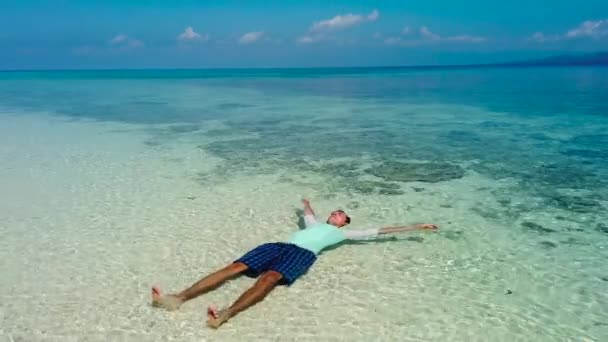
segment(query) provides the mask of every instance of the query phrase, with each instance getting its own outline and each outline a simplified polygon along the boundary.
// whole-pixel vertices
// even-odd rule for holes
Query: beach
[[[0,335],[10,341],[232,341],[255,340],[394,341],[600,341],[608,339],[608,180],[607,69],[557,68],[533,73],[515,70],[388,72],[345,75],[239,75],[204,77],[143,76],[137,72],[108,76],[104,74],[3,73],[0,77],[0,256],[0,298]],[[150,286],[159,285],[166,291],[179,291],[263,242],[283,241],[297,229],[302,198],[308,198],[321,218],[337,207],[345,210],[353,219],[351,230],[430,221],[439,225],[439,232],[405,233],[372,241],[346,244],[323,253],[310,271],[290,287],[278,287],[265,301],[238,315],[215,332],[205,325],[208,304],[229,305],[255,280],[243,277],[185,304],[177,313],[150,307]]]

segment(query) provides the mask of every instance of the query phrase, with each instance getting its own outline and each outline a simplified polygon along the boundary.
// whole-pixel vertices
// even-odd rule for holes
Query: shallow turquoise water
[[[221,122],[225,127],[208,131],[204,134],[218,140],[200,147],[228,161],[234,170],[246,165],[251,172],[265,172],[276,167],[310,169],[303,160],[330,162],[335,158],[367,156],[377,163],[410,160],[463,163],[475,161],[468,168],[495,178],[513,177],[521,184],[520,190],[543,199],[547,207],[562,207],[575,213],[603,211],[599,201],[608,201],[607,161],[608,157],[608,68],[506,68],[465,70],[333,69],[258,71],[186,71],[9,72],[0,74],[0,105],[6,108],[47,112],[79,118],[142,124],[182,124],[166,130],[155,130],[156,139],[168,139],[205,130],[209,122]],[[359,174],[356,161],[345,169],[339,165],[330,165],[315,171],[355,183]],[[554,195],[558,188],[588,190],[593,194],[583,199]]]
[[[540,332],[549,338],[587,338],[599,340],[608,337],[608,265],[608,140],[608,68],[509,68],[501,69],[423,70],[384,69],[237,71],[190,71],[0,72],[0,108],[5,116],[45,113],[54,116],[133,125],[146,134],[145,147],[154,151],[179,143],[221,160],[213,169],[195,172],[194,181],[204,190],[240,177],[278,175],[281,182],[301,186],[303,178],[311,192],[328,201],[343,196],[354,198],[353,208],[368,197],[391,203],[406,202],[410,193],[430,193],[444,215],[463,203],[465,207],[451,227],[447,219],[439,236],[465,254],[486,247],[473,243],[478,233],[490,242],[495,235],[498,247],[479,260],[455,261],[455,269],[468,268],[472,262],[489,274],[453,280],[457,283],[478,282],[473,287],[501,279],[488,265],[509,261],[551,281],[529,284],[509,295],[516,297],[521,292],[552,293],[552,281],[560,279],[574,295],[563,304],[539,301],[548,311],[547,320],[566,330],[560,335],[549,327]],[[462,223],[468,218],[489,224],[469,231]],[[488,184],[457,183],[473,175],[492,181]],[[518,327],[513,334],[530,337],[526,328]],[[560,317],[582,317],[582,322],[568,322]],[[408,221],[407,207],[399,216]],[[586,335],[568,334],[572,331],[583,331]],[[427,212],[431,221],[436,212]],[[520,304],[522,314],[529,309]],[[372,220],[382,221],[381,214]]]

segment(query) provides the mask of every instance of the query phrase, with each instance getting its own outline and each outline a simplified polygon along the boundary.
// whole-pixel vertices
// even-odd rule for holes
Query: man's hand
[[[302,200],[304,207],[304,214],[307,215],[315,215],[313,210],[308,199],[304,199]]]
[[[417,229],[424,230],[437,230],[438,228],[438,226],[434,224],[417,224],[416,227]]]

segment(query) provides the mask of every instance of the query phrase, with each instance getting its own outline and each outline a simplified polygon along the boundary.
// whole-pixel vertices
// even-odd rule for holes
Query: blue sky
[[[608,50],[608,1],[589,0],[483,1],[462,0],[392,1],[196,1],[192,0],[88,1],[30,1],[0,0],[0,69],[143,68],[288,67],[448,64],[490,62],[543,56],[566,52]]]

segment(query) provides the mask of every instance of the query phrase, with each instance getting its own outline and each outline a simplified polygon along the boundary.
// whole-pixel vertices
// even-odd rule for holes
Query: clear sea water
[[[0,76],[0,256],[1,336],[25,340],[245,340],[296,340],[604,341],[608,339],[608,68],[551,68],[399,69],[186,70],[2,72]],[[315,268],[291,288],[282,288],[214,333],[204,326],[204,298],[174,315],[148,307],[148,287],[158,280],[169,290],[178,290],[261,242],[286,238],[290,229],[297,229],[300,198],[307,197],[324,213],[341,206],[353,216],[353,229],[425,221],[440,224],[437,234],[407,234],[362,244],[348,244],[323,254]],[[226,306],[252,282],[241,278],[210,298]]]

